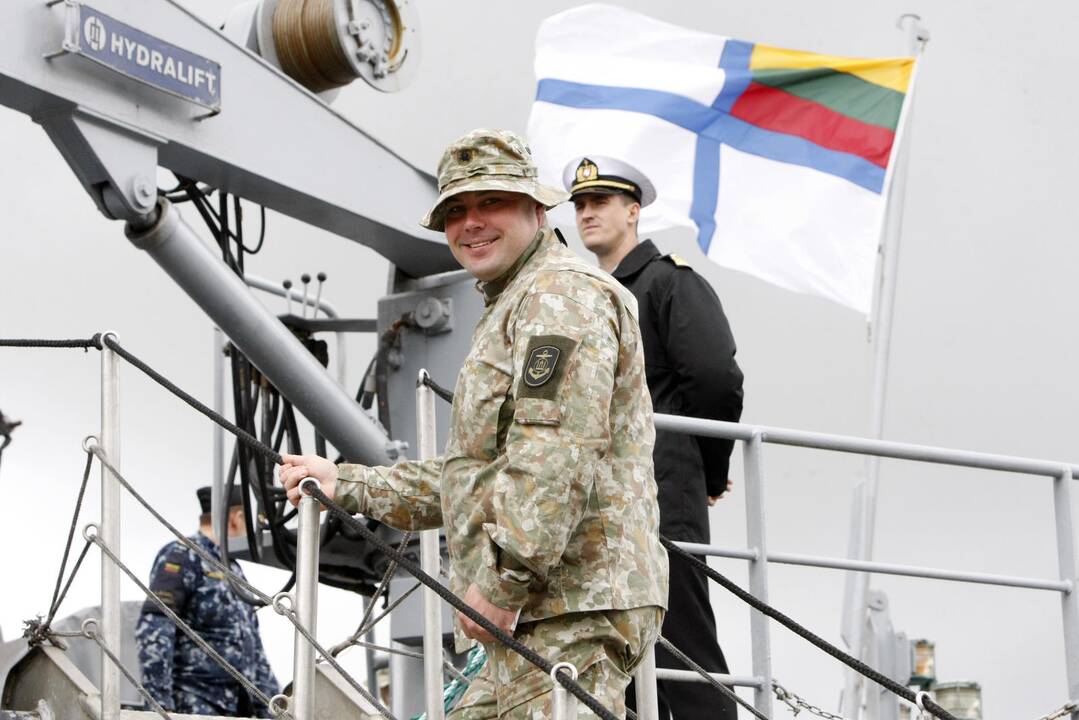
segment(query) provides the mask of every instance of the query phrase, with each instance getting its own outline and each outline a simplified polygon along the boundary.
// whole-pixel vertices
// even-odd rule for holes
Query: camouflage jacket
[[[505,609],[520,609],[522,622],[582,611],[667,605],[667,554],[659,543],[657,502],[652,460],[654,430],[634,298],[615,279],[585,263],[556,239],[552,231],[544,228],[514,266],[501,279],[477,284],[487,303],[456,384],[450,432],[443,457],[426,462],[404,461],[391,467],[339,466],[338,499],[349,510],[376,518],[398,528],[426,529],[444,526],[450,555],[451,588],[461,596],[473,582],[488,600]]]
[[[160,550],[155,559],[149,587],[159,598],[219,653],[270,697],[278,692],[278,685],[265,655],[254,607],[238,597],[223,575],[182,544],[175,540]],[[217,710],[217,714],[232,715],[239,709],[251,708],[264,717],[270,717],[266,707],[248,696],[248,692],[165,616],[155,604],[146,600],[135,629],[143,682],[150,694],[168,710],[182,710],[199,699]],[[200,532],[190,539],[219,561],[221,556],[217,544]],[[230,561],[231,570],[242,577],[242,571],[236,561]]]

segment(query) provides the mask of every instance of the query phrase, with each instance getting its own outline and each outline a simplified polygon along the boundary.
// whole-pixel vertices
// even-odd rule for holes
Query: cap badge
[[[576,170],[576,181],[580,183],[592,180],[598,178],[599,173],[597,165],[585,157],[578,166]]]

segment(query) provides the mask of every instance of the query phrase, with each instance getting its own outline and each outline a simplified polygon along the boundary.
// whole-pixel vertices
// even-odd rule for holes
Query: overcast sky
[[[890,439],[1059,460],[1075,460],[1077,385],[1072,371],[1079,345],[1072,280],[1079,261],[1074,173],[1077,157],[1074,28],[1079,20],[1076,3],[931,3],[771,0],[764,2],[622,2],[652,16],[716,34],[835,55],[900,55],[907,41],[894,22],[903,12],[921,12],[932,36],[918,79],[884,435]],[[0,108],[0,336],[83,337],[112,328],[127,347],[201,399],[211,398],[211,323],[153,262],[125,241],[121,224],[102,217],[43,132],[26,117]],[[98,352],[0,350],[0,410],[24,422],[3,457],[0,479],[7,501],[0,513],[1,628],[7,640],[19,634],[22,621],[46,609],[83,463],[79,442],[98,427]],[[417,166],[432,172],[444,144],[477,125],[524,129],[534,91],[533,36],[541,19],[573,3],[418,2],[423,61],[411,86],[398,94],[381,95],[360,82],[342,92],[335,107]],[[827,301],[791,293],[704,261],[687,231],[655,236],[663,250],[680,252],[715,285],[732,323],[746,380],[745,422],[857,435],[869,434],[871,367],[866,318]],[[886,561],[1039,577],[1057,576],[1049,480],[893,461],[883,463],[876,558]],[[1054,593],[880,576],[873,586],[888,593],[896,629],[936,641],[940,680],[977,680],[983,685],[986,720],[1037,717],[1067,701],[1059,599]],[[210,424],[130,368],[123,368],[123,469],[176,524],[192,530],[198,513],[193,490],[211,479]],[[768,543],[773,550],[822,555],[845,555],[851,490],[865,472],[862,459],[818,451],[766,447]],[[274,280],[327,270],[326,295],[347,317],[373,317],[388,265],[377,253],[271,213],[265,251],[248,261],[248,271]],[[771,603],[825,637],[838,642],[843,576],[839,571],[772,566]],[[773,627],[774,674],[784,685],[820,706],[835,709],[842,680],[840,665],[785,630]],[[723,644],[734,673],[750,674],[748,612],[719,588],[712,591]],[[167,533],[127,502],[122,555],[144,573]],[[745,546],[742,464],[735,457],[735,494],[712,510],[712,541],[731,547]],[[328,643],[342,639],[358,622],[359,599],[326,589],[317,634]],[[268,645],[279,678],[291,677],[291,641],[287,623],[263,614]],[[95,603],[98,590],[96,559],[72,590],[68,610]],[[353,391],[374,347],[358,335],[349,342],[349,384]],[[233,2],[186,0],[185,4],[218,25]],[[715,566],[745,584],[744,562],[721,560]],[[282,581],[279,573],[248,567],[267,591]],[[570,214],[554,216],[579,250]],[[96,517],[99,494],[92,483],[85,516]],[[267,151],[293,139],[266,137]],[[138,598],[137,587],[124,585],[124,598]]]

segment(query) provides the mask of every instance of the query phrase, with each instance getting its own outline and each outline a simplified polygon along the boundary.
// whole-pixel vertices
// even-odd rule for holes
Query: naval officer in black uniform
[[[628,288],[637,299],[647,378],[655,412],[736,422],[742,414],[743,375],[735,359],[735,341],[718,297],[707,281],[676,255],[663,255],[650,240],[638,241],[637,223],[641,209],[657,197],[649,178],[629,164],[616,159],[596,155],[573,159],[565,168],[563,180],[575,206],[578,232],[585,246],[596,255],[601,266]],[[709,543],[708,509],[729,489],[728,470],[733,441],[657,431],[654,453],[655,474],[658,486],[661,534],[672,540]],[[709,599],[707,578],[676,558],[670,564],[669,608],[661,634],[709,672],[728,673],[728,667],[716,637],[716,625]],[[736,704],[706,684],[659,681],[660,717],[678,720],[736,719]],[[658,667],[685,669],[683,665],[658,645],[656,651]],[[632,688],[626,700],[633,702]]]

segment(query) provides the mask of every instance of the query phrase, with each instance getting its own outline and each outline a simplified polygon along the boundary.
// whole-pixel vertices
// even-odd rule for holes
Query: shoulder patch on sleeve
[[[517,398],[537,398],[555,400],[565,374],[565,369],[579,341],[560,335],[531,336],[526,351],[526,357],[517,391]]]
[[[683,258],[675,253],[672,253],[664,256],[664,258],[668,260],[678,267],[691,267],[689,263]]]

